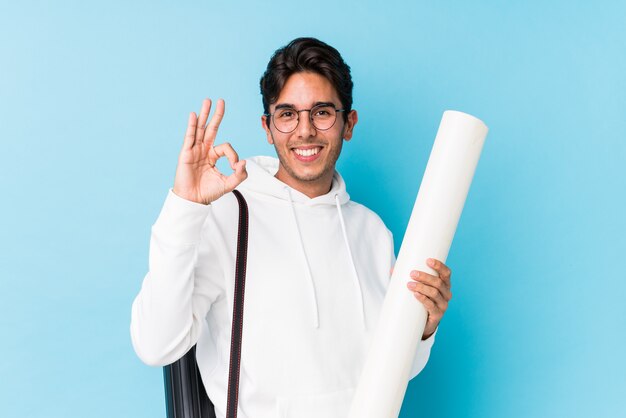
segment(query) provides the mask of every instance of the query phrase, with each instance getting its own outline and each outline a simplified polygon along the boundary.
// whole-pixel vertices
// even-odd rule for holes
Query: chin
[[[289,167],[286,167],[286,171],[290,176],[299,181],[310,182],[318,180],[322,178],[327,174],[327,170],[323,170],[312,172],[298,172],[294,170]]]

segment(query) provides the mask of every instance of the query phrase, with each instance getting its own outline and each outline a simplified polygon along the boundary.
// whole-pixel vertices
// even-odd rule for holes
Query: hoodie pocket
[[[277,399],[277,418],[346,418],[348,415],[355,388],[350,388],[342,390],[314,395],[284,397],[280,395]]]

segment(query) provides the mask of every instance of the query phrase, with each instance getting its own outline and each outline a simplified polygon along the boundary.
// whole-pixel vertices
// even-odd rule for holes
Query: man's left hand
[[[407,287],[424,306],[428,313],[427,320],[422,340],[424,340],[431,336],[435,331],[445,312],[452,297],[451,288],[451,270],[444,264],[440,261],[433,259],[427,259],[427,265],[437,272],[438,276],[431,275],[424,272],[414,270],[410,272],[410,277],[413,281],[407,283]]]

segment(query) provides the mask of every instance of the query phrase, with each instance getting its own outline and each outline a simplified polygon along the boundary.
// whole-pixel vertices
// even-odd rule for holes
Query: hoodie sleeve
[[[419,342],[412,366],[409,379],[412,379],[418,375],[423,369],[428,361],[438,328],[437,328],[431,336],[425,340]]]
[[[207,234],[200,234],[211,210],[211,206],[188,201],[178,196],[170,189],[160,214],[151,231],[149,258],[149,270],[144,279],[139,293],[133,302],[131,316],[131,338],[134,349],[141,360],[149,365],[160,366],[169,364],[180,358],[197,342],[201,324],[212,303],[218,297],[219,287],[216,283],[217,271],[197,270],[197,256],[201,246],[208,244],[202,240]],[[195,283],[203,278],[201,287]],[[212,264],[217,268],[217,262]]]
[[[425,340],[419,342],[413,361],[409,377],[409,379],[412,379],[418,375],[423,369],[427,363],[430,355],[430,352],[435,340],[435,336],[438,330],[438,327],[431,336]],[[390,253],[391,266],[394,266],[396,261],[393,242],[393,237],[390,231],[389,232],[391,243],[391,249]]]

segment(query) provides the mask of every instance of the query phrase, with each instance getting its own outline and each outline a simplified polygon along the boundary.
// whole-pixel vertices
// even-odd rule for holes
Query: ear
[[[356,110],[352,110],[348,113],[347,117],[347,121],[345,123],[343,136],[344,140],[348,141],[352,138],[353,132],[353,130],[358,121],[358,115]]]
[[[267,116],[263,115],[261,117],[262,128],[265,130],[266,134],[267,140],[270,145],[273,144],[273,139],[269,128]]]

